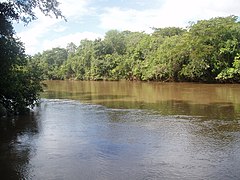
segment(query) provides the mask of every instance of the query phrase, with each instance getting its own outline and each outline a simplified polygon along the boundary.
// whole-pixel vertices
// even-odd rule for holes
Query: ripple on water
[[[16,127],[16,133],[12,132],[10,144],[11,144],[11,152],[6,152],[6,148],[1,148],[1,153],[0,158],[12,163],[8,164],[9,169],[17,167],[12,173],[20,173],[16,177],[21,178],[25,176],[32,177],[36,179],[155,179],[237,179],[240,175],[240,144],[239,121],[209,120],[202,120],[200,116],[172,115],[162,115],[155,111],[128,109],[111,109],[100,105],[96,105],[81,103],[77,101],[63,100],[51,100],[43,99],[40,107],[35,109],[36,119],[31,119],[32,127],[26,124],[14,125],[10,128]],[[1,167],[6,166],[6,164],[1,164]]]

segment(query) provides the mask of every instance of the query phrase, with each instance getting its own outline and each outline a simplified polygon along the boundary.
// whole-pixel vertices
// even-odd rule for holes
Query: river
[[[40,106],[31,111],[30,115],[8,118],[2,118],[0,122],[0,167],[1,179],[30,179],[49,180],[108,179],[112,180],[121,179],[190,179],[216,179],[231,180],[240,178],[240,84],[207,84],[185,83],[157,83],[121,81],[117,82],[59,81],[46,81],[48,86],[43,94]]]

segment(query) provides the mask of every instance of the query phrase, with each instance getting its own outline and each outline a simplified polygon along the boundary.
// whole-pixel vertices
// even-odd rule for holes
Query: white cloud
[[[181,20],[179,21],[188,20],[197,20],[205,18],[210,18],[218,16],[222,16],[233,15],[233,14],[237,15],[239,14],[240,2],[239,0],[187,0],[183,0],[179,1],[175,0],[167,0],[165,4],[162,8],[162,11],[167,15],[169,15],[171,20],[176,19]]]
[[[101,22],[100,27],[106,30],[113,29],[125,30],[140,31],[149,31],[151,27],[158,27],[175,26],[186,27],[189,21],[194,21],[202,19],[206,19],[218,16],[239,15],[240,4],[240,0],[165,0],[164,4],[159,5],[157,4],[151,9],[142,10],[130,9],[121,9],[117,7],[113,8],[105,8],[104,13],[100,15],[100,20]]]
[[[68,43],[72,42],[77,45],[79,45],[81,40],[86,39],[90,40],[94,40],[98,38],[102,38],[103,36],[103,35],[95,33],[89,32],[83,32],[79,33],[71,34],[57,38],[51,41],[52,40],[45,40],[43,43],[43,49],[45,50],[50,49],[54,47],[61,47],[65,48],[66,47]]]
[[[92,0],[59,0],[60,4],[60,8],[63,14],[64,15],[68,18],[70,19],[71,18],[82,17],[80,16],[87,14],[85,13],[90,13],[91,9],[87,8],[87,7],[91,1]]]
[[[51,48],[55,46],[64,46],[64,40],[66,44],[72,41],[78,44],[82,37],[83,36],[87,38],[95,37],[96,33],[88,34],[80,31],[97,32],[97,29],[106,31],[112,29],[151,32],[151,27],[158,27],[175,26],[186,27],[189,21],[195,21],[201,19],[207,19],[218,16],[240,15],[240,0],[154,0],[150,1],[140,0],[127,0],[131,2],[131,6],[111,7],[103,7],[102,3],[106,5],[108,2],[113,5],[113,1],[107,0],[58,0],[61,3],[60,8],[68,20],[68,22],[64,22],[63,20],[43,16],[41,12],[37,14],[38,20],[32,22],[26,27],[22,28],[22,30],[18,30],[17,34],[25,44],[27,54],[33,54],[47,48],[47,47]],[[64,35],[64,37],[58,37]],[[66,35],[68,33],[71,35]]]
[[[159,14],[157,10],[151,10],[139,11],[134,9],[124,10],[119,9],[121,8],[116,7],[114,8],[106,8],[104,13],[100,16],[100,20],[101,22],[100,27],[107,30],[112,29],[124,30],[139,31],[147,31],[149,28],[154,26],[155,19],[159,16]]]
[[[59,32],[63,32],[68,29],[67,27],[62,25],[59,25],[53,29],[53,31],[59,33]]]
[[[22,32],[17,33],[17,36],[20,37],[22,42],[24,42],[26,50],[27,53],[31,54],[35,52],[38,44],[39,44],[40,39],[44,37],[45,35],[50,29],[52,27],[59,22],[61,21],[52,18],[46,17],[41,14],[38,14],[38,20],[37,20],[34,22],[33,22],[26,27],[24,27]]]
[[[18,32],[17,35],[25,45],[26,53],[29,54],[33,54],[37,52],[41,51],[45,48],[42,45],[42,40],[46,38],[49,38],[49,34],[47,34],[51,31],[54,31],[56,36],[56,33],[62,32],[66,30],[68,25],[68,23],[64,21],[62,20],[64,19],[57,19],[44,16],[41,12],[37,11],[37,15],[38,19],[33,22],[32,22],[26,27],[22,28],[22,31]],[[83,0],[79,1],[71,0],[59,0],[60,4],[60,8],[63,14],[70,21],[77,19],[79,19],[89,11],[87,7],[87,6],[90,1],[91,0]]]

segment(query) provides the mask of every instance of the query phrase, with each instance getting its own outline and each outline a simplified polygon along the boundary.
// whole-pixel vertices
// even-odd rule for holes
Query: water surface
[[[228,120],[239,119],[240,114],[240,85],[234,84],[210,84],[176,83],[154,83],[132,82],[125,81],[115,82],[107,82],[109,81],[101,82],[85,81],[81,82],[71,81],[49,81],[47,90],[43,95],[43,97],[51,99],[71,99],[86,103],[99,104],[109,108],[126,109],[137,109],[152,110],[157,112],[162,115],[176,115],[199,116],[205,117],[208,119],[224,119]]]
[[[1,128],[0,137],[0,171],[2,179],[125,179],[239,179],[240,173],[240,85],[232,85],[169,83],[109,82],[48,81],[48,87],[44,93],[41,105],[28,116],[1,119],[0,124]]]

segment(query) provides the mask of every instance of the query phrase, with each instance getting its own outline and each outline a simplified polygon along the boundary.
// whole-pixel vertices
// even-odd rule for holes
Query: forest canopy
[[[88,80],[118,80],[123,79],[132,80],[155,81],[179,81],[202,82],[240,82],[240,24],[237,16],[230,16],[226,17],[219,17],[208,20],[201,20],[191,24],[186,28],[173,27],[161,28],[153,28],[153,33],[123,31],[113,30],[106,32],[104,39],[86,40],[82,40],[78,46],[70,42],[66,48],[57,47],[34,55],[31,62],[38,65],[44,73],[45,79],[65,79]]]

